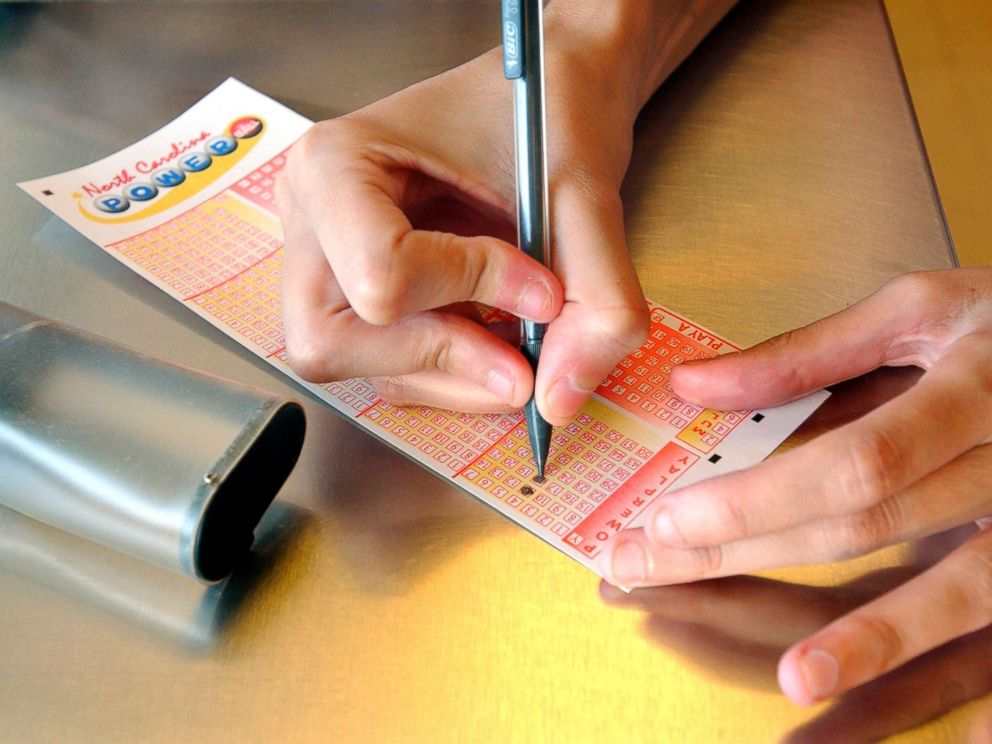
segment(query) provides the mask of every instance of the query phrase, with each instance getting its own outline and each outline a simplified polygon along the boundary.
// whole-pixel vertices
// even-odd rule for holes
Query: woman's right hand
[[[599,3],[552,5],[546,12],[548,166],[553,242],[550,269],[540,265],[515,248],[515,191],[511,84],[503,78],[499,49],[348,115],[314,125],[292,149],[278,195],[286,242],[283,301],[288,359],[297,374],[313,382],[367,375],[382,396],[396,403],[421,403],[467,411],[507,410],[522,407],[536,387],[533,375],[512,333],[501,336],[479,321],[476,302],[549,325],[536,382],[538,408],[556,426],[568,421],[619,359],[641,344],[648,324],[644,299],[627,254],[619,189],[631,154],[633,121],[659,75],[659,33],[693,28],[668,9],[665,23],[647,24],[654,4],[623,0],[606,9]]]

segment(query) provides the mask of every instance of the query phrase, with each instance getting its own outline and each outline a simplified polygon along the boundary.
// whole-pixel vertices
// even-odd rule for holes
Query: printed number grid
[[[692,446],[703,453],[709,453],[751,412],[747,411],[721,411],[713,409],[704,409],[677,435],[678,439]]]
[[[669,488],[685,472],[699,461],[699,457],[673,442],[668,442],[587,517],[564,537],[563,543],[589,558],[594,558],[617,533],[628,526],[651,503]]]
[[[238,181],[230,187],[231,191],[275,214],[276,208],[274,189],[276,175],[286,164],[286,151],[282,152],[256,170]]]
[[[449,476],[456,475],[516,428],[521,428],[522,414],[507,415],[489,414],[478,415],[445,411],[424,406],[416,407],[395,406],[380,399],[362,415],[378,429],[391,435],[431,460],[440,471]]]
[[[243,343],[250,347],[254,345],[263,356],[270,357],[284,352],[280,296],[280,284],[282,261],[282,253],[278,250],[242,273],[214,288],[194,297],[191,301],[240,337]]]
[[[570,424],[555,430],[546,473],[546,482],[540,485],[534,481],[535,472],[525,426],[518,424],[503,438],[463,471],[461,475],[476,487],[514,510],[522,517],[559,536],[565,536],[647,461],[655,452],[595,417],[583,412]]]
[[[142,270],[164,284],[186,301],[208,292],[243,273],[280,250],[282,243],[275,220],[223,193],[153,229],[108,246],[130,260]]]
[[[360,416],[371,409],[380,399],[368,381],[364,378],[354,378],[346,380],[332,382],[319,386],[337,400]]]
[[[619,362],[595,392],[621,408],[654,425],[667,425],[680,431],[691,429],[691,435],[679,438],[707,453],[725,437],[747,412],[725,412],[702,408],[681,400],[673,392],[669,377],[675,366],[689,360],[712,358],[716,351],[664,324],[665,312],[656,306],[651,313],[651,323],[648,338],[642,346]]]

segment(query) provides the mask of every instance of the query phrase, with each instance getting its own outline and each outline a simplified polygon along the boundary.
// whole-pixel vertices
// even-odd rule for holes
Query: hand
[[[916,385],[868,414],[787,453],[746,470],[705,481],[665,496],[646,513],[645,529],[620,533],[604,569],[614,582],[629,586],[677,583],[789,565],[846,559],[887,545],[932,534],[992,515],[992,349],[992,268],[909,274],[895,279],[867,299],[835,315],[737,354],[678,367],[671,380],[678,396],[704,406],[729,409],[770,407],[881,366],[916,365],[925,371]],[[809,704],[862,684],[947,641],[992,624],[992,530],[986,529],[916,578],[844,616],[787,650],[779,664],[779,685],[796,703]]]
[[[421,403],[470,411],[508,410],[522,406],[534,391],[541,414],[554,425],[566,424],[616,362],[641,344],[649,324],[645,301],[627,254],[619,189],[631,155],[633,123],[638,111],[660,83],[734,3],[730,0],[654,3],[637,1],[551,3],[545,13],[548,162],[552,244],[550,272],[517,250],[511,84],[503,78],[499,49],[438,77],[422,82],[353,114],[315,125],[292,150],[277,194],[286,245],[283,284],[283,309],[288,360],[300,377],[317,382],[368,375],[379,394],[395,403]],[[498,336],[482,325],[475,302],[549,324],[536,381],[512,332]]]
[[[630,157],[633,124],[640,102],[631,90],[617,82],[618,40],[598,40],[574,31],[574,19],[549,12],[547,62],[549,169],[554,243],[550,271],[515,248],[515,190],[511,83],[503,78],[499,49],[345,117],[316,124],[292,150],[278,197],[286,241],[283,296],[287,353],[295,372],[312,382],[368,375],[379,393],[395,403],[423,403],[473,412],[521,408],[536,383],[513,332],[500,337],[482,324],[474,302],[549,324],[536,387],[539,409],[552,424],[565,424],[616,361],[641,343],[647,327],[646,304],[626,252],[619,188]]]
[[[610,605],[645,612],[643,631],[646,637],[704,671],[707,677],[717,677],[733,686],[765,691],[775,684],[777,659],[786,648],[825,624],[914,577],[933,562],[926,553],[938,551],[940,558],[976,527],[972,525],[915,544],[907,565],[879,570],[839,586],[811,586],[755,577],[732,577],[668,587],[642,588],[626,594],[603,582],[600,588],[603,599]],[[927,723],[972,700],[968,713],[956,713],[951,730],[989,731],[992,684],[988,671],[992,626],[939,647],[877,679],[843,695],[782,738],[782,742],[875,742]],[[979,740],[958,735],[959,740]]]

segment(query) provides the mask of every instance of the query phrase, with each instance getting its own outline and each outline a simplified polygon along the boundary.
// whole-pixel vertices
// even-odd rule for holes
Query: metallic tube
[[[228,575],[252,542],[254,528],[294,466],[302,445],[306,421],[299,404],[157,360],[100,338],[0,303],[0,503],[35,519],[179,573],[212,582]]]

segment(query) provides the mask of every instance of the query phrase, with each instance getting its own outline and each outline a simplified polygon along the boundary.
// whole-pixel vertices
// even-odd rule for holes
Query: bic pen
[[[515,159],[516,167],[518,243],[521,250],[543,265],[547,265],[550,259],[549,220],[545,149],[546,130],[545,117],[543,9],[541,0],[502,0],[503,75],[513,83]],[[524,408],[529,438],[536,465],[538,480],[543,481],[553,427],[539,414],[533,394]],[[546,324],[522,320],[521,349],[536,375]]]

